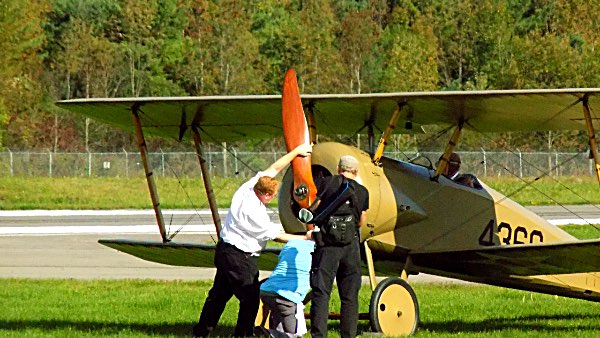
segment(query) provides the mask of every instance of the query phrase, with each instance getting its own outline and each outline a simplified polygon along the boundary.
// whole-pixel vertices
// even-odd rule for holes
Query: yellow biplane
[[[587,130],[596,173],[600,182],[600,167],[595,136],[599,120],[592,117],[593,107],[600,107],[600,89],[581,89],[412,92],[349,95],[302,95],[301,100],[308,121],[310,141],[314,143],[312,158],[313,176],[336,174],[337,159],[342,155],[352,155],[360,161],[358,181],[368,188],[370,195],[368,226],[361,229],[361,241],[364,248],[364,266],[373,290],[368,315],[372,328],[387,335],[412,334],[418,326],[419,310],[416,295],[406,280],[410,275],[424,273],[499,286],[600,302],[600,240],[578,240],[485,184],[476,189],[459,184],[441,175],[463,129],[485,132],[557,130]],[[59,107],[135,132],[148,181],[148,185],[162,241],[153,242],[122,240],[100,240],[102,244],[149,261],[181,266],[213,267],[214,244],[171,243],[167,238],[158,195],[147,156],[144,134],[194,141],[217,233],[220,221],[203,154],[203,139],[225,142],[247,139],[265,139],[282,134],[281,96],[234,96],[79,99],[58,102]],[[381,155],[392,132],[411,133],[426,125],[445,125],[455,128],[437,167],[392,159]],[[279,218],[288,233],[304,233],[307,227],[296,218],[300,208],[293,173],[289,170],[284,176],[279,195]],[[334,142],[317,143],[317,134],[352,134],[361,130],[366,131],[373,146],[374,130],[383,130],[378,146],[367,152],[351,146]],[[271,270],[276,264],[278,249],[268,247],[259,260],[259,268]],[[376,275],[391,276],[377,283]]]

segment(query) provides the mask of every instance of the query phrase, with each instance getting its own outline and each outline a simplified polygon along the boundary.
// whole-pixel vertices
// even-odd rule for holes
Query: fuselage
[[[362,241],[373,239],[381,244],[373,256],[398,257],[394,269],[400,273],[411,253],[458,251],[476,249],[484,247],[574,241],[574,237],[481,182],[481,190],[459,184],[443,176],[432,181],[435,170],[421,165],[382,157],[379,164],[374,164],[367,153],[351,146],[331,142],[314,145],[312,157],[313,175],[317,180],[320,175],[337,174],[337,162],[342,155],[353,155],[360,163],[357,181],[368,189],[370,196],[367,226],[361,228]],[[600,299],[600,273],[592,273],[533,276],[488,276],[464,274],[411,264],[409,273],[423,272],[489,284],[580,298],[590,299],[590,292]],[[280,193],[280,218],[287,232],[302,232],[306,227],[296,219],[297,209],[287,193]],[[291,175],[288,171],[281,189],[291,189]],[[510,262],[499,262],[496,264],[510,264]]]

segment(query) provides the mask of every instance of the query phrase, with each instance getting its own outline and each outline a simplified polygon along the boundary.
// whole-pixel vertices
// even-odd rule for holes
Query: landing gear
[[[269,328],[269,320],[270,312],[264,305],[262,301],[263,300],[260,300],[259,307],[259,309],[256,316],[254,325],[266,328]]]
[[[369,309],[369,318],[373,330],[391,336],[411,335],[415,332],[419,318],[419,310],[416,296],[411,286],[401,278],[391,277],[380,282],[372,293]]]

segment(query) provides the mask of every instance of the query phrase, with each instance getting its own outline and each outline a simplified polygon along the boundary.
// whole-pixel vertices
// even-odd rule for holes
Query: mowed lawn
[[[0,279],[0,337],[189,337],[191,327],[196,320],[211,283],[206,281],[106,280],[101,281]],[[579,300],[488,286],[469,284],[413,284],[419,303],[421,317],[417,337],[598,337],[600,330],[600,304]],[[57,179],[33,178],[0,178],[0,201],[3,209],[86,209],[147,208],[150,204],[144,179],[67,178]],[[597,183],[591,179],[567,178],[558,182],[539,185],[535,189],[503,180],[489,181],[490,185],[527,205],[548,204],[545,195],[561,196],[563,204],[600,203]],[[158,181],[164,208],[190,208],[190,201],[195,201],[194,207],[206,207],[206,199],[198,179],[163,179]],[[227,336],[231,334],[237,317],[237,300],[232,300],[227,307],[214,336]],[[241,180],[217,180],[214,184],[220,206],[227,206],[231,195]],[[567,230],[579,238],[598,238],[600,231],[597,227],[568,226]],[[365,284],[360,295],[360,312],[367,312],[371,293]],[[360,321],[359,333],[364,336],[371,335],[368,321]],[[330,337],[338,337],[338,321],[330,321]],[[339,301],[334,291],[331,311],[339,311]],[[566,182],[571,188],[565,190]]]
[[[70,280],[0,279],[0,337],[189,337],[191,326],[197,320],[201,306],[211,285],[210,281],[106,280],[85,281]],[[412,285],[417,295],[421,314],[419,328],[415,337],[539,337],[597,337],[600,330],[600,303],[475,284],[434,284],[416,283]],[[215,335],[226,336],[232,334],[236,319],[238,303],[234,298],[227,306]],[[565,226],[565,230],[581,239],[599,238],[600,233],[597,228],[589,226]],[[365,284],[360,292],[360,312],[368,312],[371,292]],[[361,321],[358,328],[361,335],[372,335],[368,321]],[[331,337],[339,337],[337,321],[330,321]],[[331,311],[339,311],[339,300],[335,290],[331,305]]]
[[[0,312],[0,337],[189,337],[191,327],[197,319],[200,309],[211,283],[206,281],[193,282],[144,280],[138,281],[20,280],[6,279],[0,281],[0,297],[3,306]],[[597,337],[600,330],[600,304],[591,302],[487,286],[444,284],[415,284],[414,288],[418,296],[421,315],[417,337],[549,337]],[[214,336],[227,336],[231,334],[237,317],[237,302],[234,298],[227,307]],[[360,312],[367,312],[371,292],[365,284],[360,293]],[[370,335],[369,321],[360,321],[359,326],[360,335]],[[330,337],[339,337],[337,321],[330,321]],[[339,302],[336,295],[332,301],[332,310],[339,309]]]
[[[151,209],[151,203],[145,178],[140,176],[123,178],[113,177],[60,177],[56,178],[40,177],[0,177],[0,210],[57,209]],[[599,184],[593,176],[583,177],[546,177],[537,181],[533,178],[483,178],[485,183],[519,203],[525,205],[588,204],[600,204]],[[162,209],[192,209],[208,208],[208,202],[201,178],[185,177],[178,178],[158,177],[156,179]],[[228,207],[232,196],[236,189],[245,181],[241,178],[226,178],[216,177],[211,180],[218,207]],[[276,198],[269,206],[276,208]]]

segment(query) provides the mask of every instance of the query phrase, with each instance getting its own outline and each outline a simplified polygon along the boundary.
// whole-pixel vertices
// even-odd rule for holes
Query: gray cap
[[[358,161],[355,157],[349,155],[345,155],[340,158],[338,166],[341,168],[348,169],[358,169],[359,162]]]

